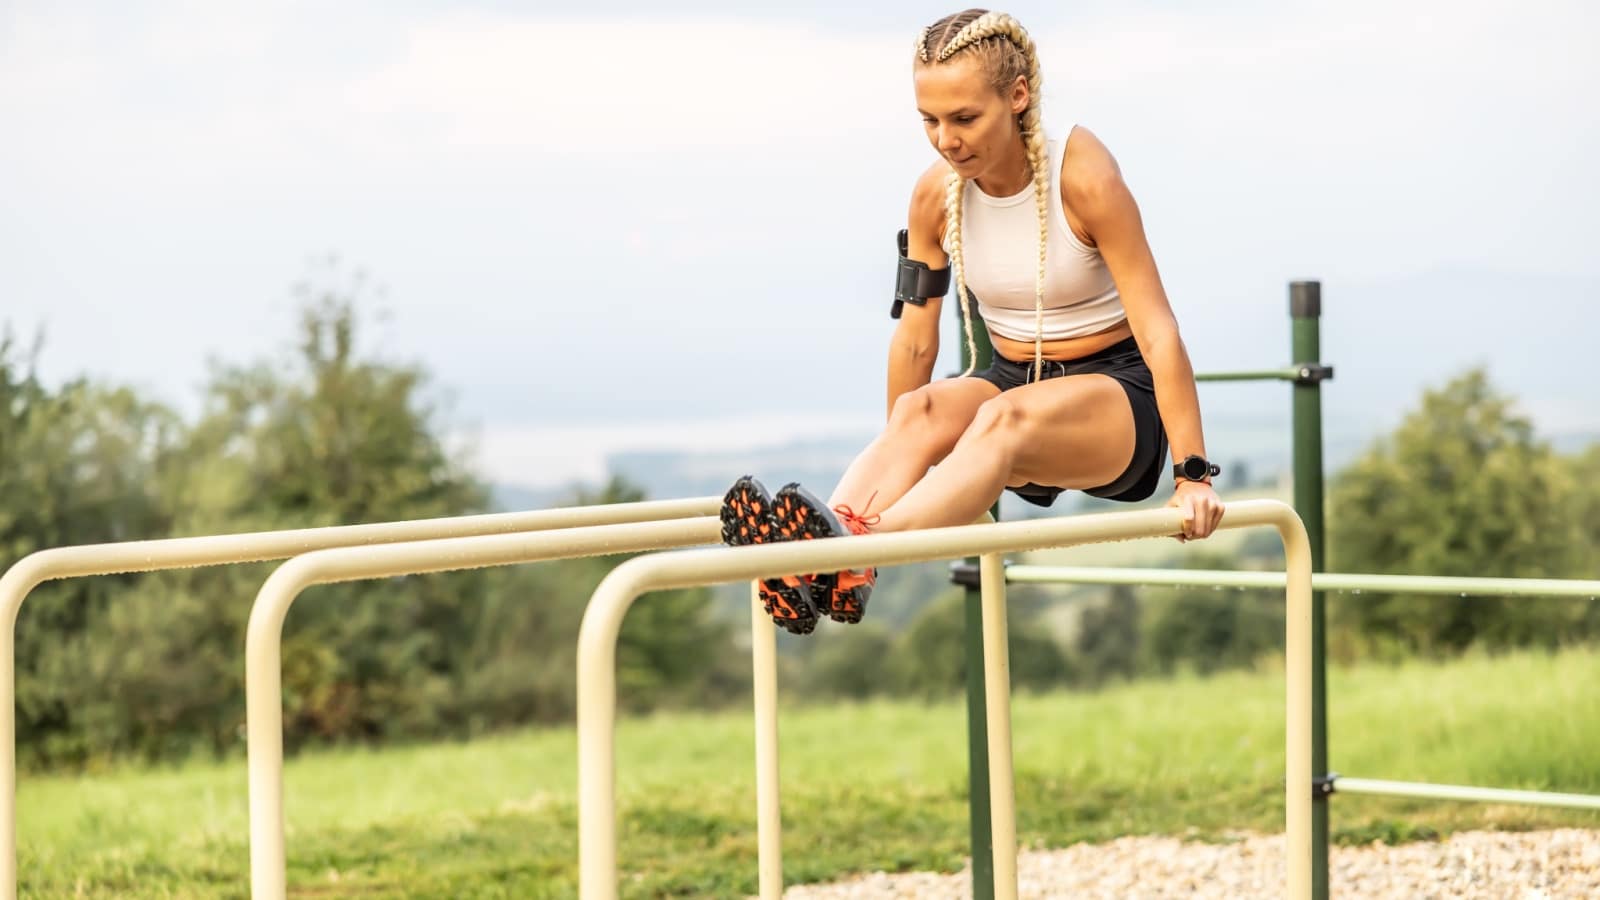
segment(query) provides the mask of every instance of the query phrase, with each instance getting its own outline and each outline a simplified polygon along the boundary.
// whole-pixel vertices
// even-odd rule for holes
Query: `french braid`
[[[1033,179],[1039,227],[1036,278],[1036,318],[1034,381],[1040,378],[1042,367],[1042,332],[1048,220],[1048,195],[1050,180],[1047,146],[1041,118],[1041,76],[1034,42],[1016,19],[1005,13],[974,9],[947,17],[922,30],[915,47],[917,61],[925,65],[942,64],[964,52],[978,55],[984,70],[997,90],[1008,89],[1018,75],[1025,76],[1029,89],[1028,107],[1017,117]],[[947,179],[946,204],[946,231],[969,358],[966,374],[971,374],[976,365],[976,351],[965,280],[961,232],[965,180],[952,170]]]

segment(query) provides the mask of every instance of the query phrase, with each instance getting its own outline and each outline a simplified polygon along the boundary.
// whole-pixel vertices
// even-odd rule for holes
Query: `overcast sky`
[[[238,362],[282,351],[294,325],[290,286],[330,251],[386,287],[369,344],[391,358],[422,362],[453,399],[452,422],[477,431],[491,477],[536,484],[591,469],[603,449],[638,444],[652,428],[673,443],[866,427],[881,416],[893,245],[915,177],[931,160],[910,93],[910,37],[947,8],[900,2],[816,4],[763,13],[750,4],[362,3],[0,2],[0,317],[23,335],[47,329],[43,369],[52,379],[85,372],[133,383],[191,410],[210,357]],[[1338,2],[1012,4],[1041,47],[1047,129],[1086,123],[1113,149],[1142,207],[1154,250],[1197,368],[1287,363],[1286,282],[1301,277],[1325,282],[1327,356],[1355,381],[1329,399],[1332,427],[1388,415],[1464,364],[1482,360],[1552,428],[1600,427],[1590,374],[1566,354],[1599,338],[1600,66],[1592,49],[1600,27],[1593,2]],[[785,367],[762,371],[736,346],[765,335]],[[1438,285],[1482,286],[1471,324]],[[1271,395],[1207,393],[1208,411]],[[1429,327],[1444,318],[1454,327],[1437,341]]]

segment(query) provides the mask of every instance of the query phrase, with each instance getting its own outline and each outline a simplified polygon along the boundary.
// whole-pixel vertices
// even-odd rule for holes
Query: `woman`
[[[1219,469],[1206,461],[1194,374],[1147,242],[1138,209],[1110,152],[1082,126],[1048,141],[1040,123],[1039,66],[1033,42],[1015,19],[1003,13],[970,10],[941,19],[918,35],[913,64],[916,101],[929,140],[941,158],[919,178],[912,197],[902,263],[902,283],[923,286],[897,296],[888,370],[889,417],[885,431],[854,460],[826,504],[795,483],[770,496],[760,482],[746,475],[729,490],[722,511],[724,540],[734,545],[966,524],[991,507],[1005,488],[1042,507],[1067,488],[1114,500],[1139,501],[1152,496],[1166,471],[1169,438],[1175,489],[1169,505],[1183,510],[1182,540],[1206,538],[1219,523],[1224,508],[1209,482]],[[761,586],[762,601],[778,623],[794,633],[809,633],[822,613],[843,622],[859,621],[876,574],[870,569],[766,580]],[[992,367],[932,382],[945,267],[953,273],[970,353],[973,340],[966,297],[974,298],[996,352]]]

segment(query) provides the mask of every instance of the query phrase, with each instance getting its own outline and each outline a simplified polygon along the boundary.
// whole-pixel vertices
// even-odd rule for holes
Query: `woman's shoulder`
[[[935,236],[937,242],[942,241],[945,224],[948,183],[951,170],[948,164],[941,159],[936,161],[920,174],[914,187],[911,203],[909,220],[912,227]]]
[[[1107,189],[1120,184],[1122,177],[1119,166],[1110,150],[1100,138],[1086,126],[1076,125],[1060,138],[1065,144],[1059,176],[1062,199],[1070,205],[1097,197]]]

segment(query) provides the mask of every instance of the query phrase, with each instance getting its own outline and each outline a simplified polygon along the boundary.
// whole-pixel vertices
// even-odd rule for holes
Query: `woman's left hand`
[[[1174,495],[1168,506],[1176,507],[1183,511],[1183,533],[1174,536],[1181,542],[1191,539],[1202,539],[1210,535],[1220,523],[1224,510],[1224,505],[1209,483],[1184,480],[1178,482]]]

